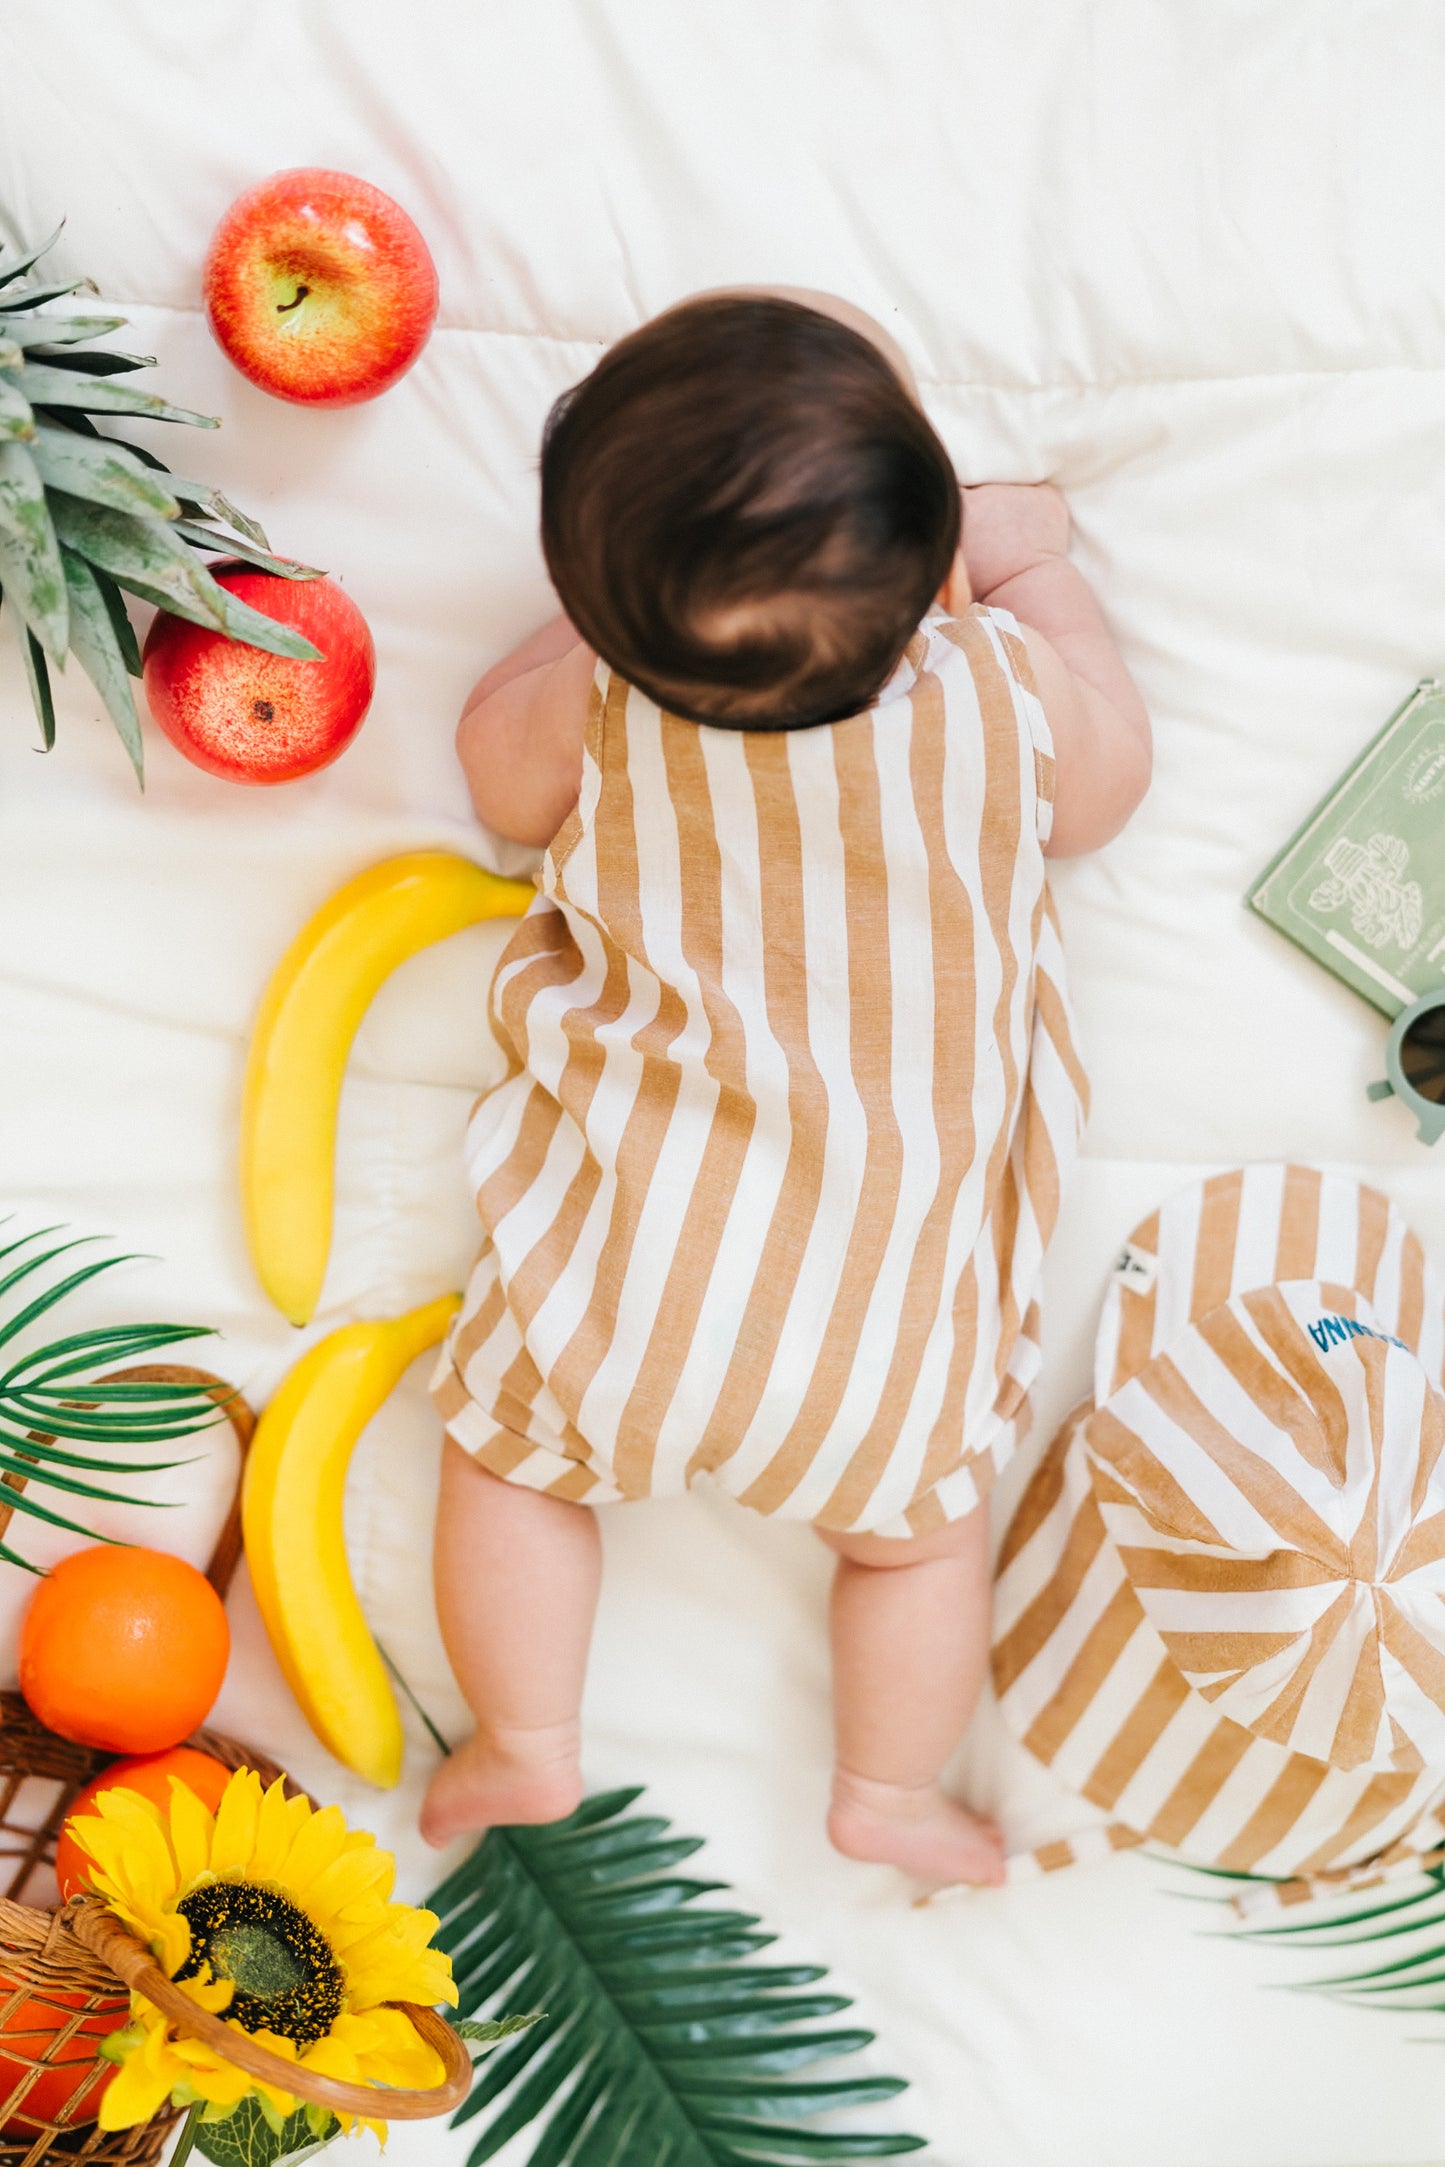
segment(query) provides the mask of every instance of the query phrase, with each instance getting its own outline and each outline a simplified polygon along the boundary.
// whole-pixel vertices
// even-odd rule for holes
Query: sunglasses
[[[1386,1051],[1388,1079],[1369,1085],[1367,1095],[1373,1101],[1396,1095],[1417,1119],[1420,1141],[1433,1145],[1445,1132],[1445,988],[1414,1003],[1399,1014],[1392,1025]]]

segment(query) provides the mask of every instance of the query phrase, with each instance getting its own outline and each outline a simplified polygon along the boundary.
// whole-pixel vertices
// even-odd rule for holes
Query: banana
[[[241,1188],[248,1246],[261,1284],[282,1314],[299,1327],[309,1321],[320,1298],[331,1242],[336,1125],[342,1082],[350,1047],[367,1007],[390,972],[417,951],[481,920],[523,913],[537,893],[531,884],[503,879],[450,852],[426,851],[404,854],[373,866],[342,887],[306,924],[285,954],[266,988],[253,1033],[246,1074],[241,1129]]]
[[[259,1419],[247,1458],[243,1489],[243,1537],[258,1607],[284,1675],[317,1737],[343,1765],[382,1789],[396,1784],[402,1766],[403,1734],[392,1686],[363,1616],[350,1575],[343,1535],[343,1499],[348,1463],[361,1433],[413,1360],[443,1337],[460,1298],[449,1294],[391,1321],[352,1323],[333,1332],[306,1353],[283,1381]]]

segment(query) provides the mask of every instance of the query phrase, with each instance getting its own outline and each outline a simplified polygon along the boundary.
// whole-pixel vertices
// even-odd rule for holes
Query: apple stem
[[[277,313],[287,313],[296,308],[309,295],[310,287],[301,283],[291,303],[277,305]]]

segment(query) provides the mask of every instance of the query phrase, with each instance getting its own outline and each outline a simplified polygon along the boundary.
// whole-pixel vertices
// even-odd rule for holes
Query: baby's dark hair
[[[556,401],[545,428],[542,455],[542,544],[554,586],[571,621],[608,664],[667,710],[693,720],[740,728],[789,728],[836,720],[866,708],[882,688],[947,575],[960,535],[959,487],[942,443],[886,356],[867,338],[817,310],[779,298],[712,296],[674,308],[612,347],[588,377]]]

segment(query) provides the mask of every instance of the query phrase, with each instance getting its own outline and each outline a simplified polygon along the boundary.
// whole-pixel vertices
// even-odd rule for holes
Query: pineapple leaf
[[[78,497],[134,513],[174,520],[181,509],[176,499],[125,446],[100,438],[87,438],[49,424],[42,424],[29,450],[44,484]]]
[[[142,677],[142,658],[135,631],[128,614],[122,593],[108,575],[92,567],[92,573],[110,616],[114,634],[128,675],[135,678]]]
[[[196,510],[243,535],[263,550],[269,547],[267,537],[260,524],[242,513],[217,489],[188,477],[175,475],[147,449],[137,446],[126,446],[138,457],[165,477],[165,485],[188,510]]]
[[[124,653],[119,643],[108,604],[89,563],[68,549],[61,551],[70,604],[70,647],[100,695],[130,759],[140,786],[144,789],[144,758],[142,738]]]
[[[31,404],[79,409],[84,412],[115,412],[135,414],[149,419],[180,422],[206,428],[219,427],[219,419],[171,405],[163,399],[123,383],[80,376],[70,369],[40,364],[28,364],[23,379]]]
[[[0,289],[9,284],[32,268],[57,242],[64,228],[63,218],[45,242],[13,263],[0,264]]]
[[[322,651],[303,635],[271,618],[218,586],[215,590],[221,599],[225,633],[228,638],[256,646],[266,651],[298,660],[323,660]]]
[[[46,753],[53,749],[55,738],[55,711],[46,655],[27,625],[21,646],[32,702],[41,728],[42,748]]]
[[[227,555],[286,579],[304,581],[326,576],[319,569],[281,558],[246,541],[242,542],[215,529],[181,518],[175,522],[175,531],[195,547]]]
[[[32,358],[27,365],[66,370],[98,378],[154,367],[157,357],[136,355],[117,350],[67,352],[63,350],[52,353],[43,349],[31,348]]]
[[[68,605],[63,571],[41,476],[29,451],[23,444],[0,442],[0,581],[11,602],[53,660],[63,665],[68,637]]]
[[[88,503],[56,491],[49,501],[55,530],[61,542],[106,572],[122,587],[179,616],[271,652],[299,659],[319,659],[318,650],[305,637],[245,604],[220,587],[170,524]]]
[[[3,335],[22,349],[76,344],[103,337],[124,326],[127,319],[116,317],[71,317],[43,314],[29,322],[7,321]]]
[[[35,433],[34,416],[29,402],[18,385],[0,376],[0,439],[31,439]]]
[[[125,601],[128,593],[236,641],[296,659],[322,659],[313,643],[218,586],[201,553],[230,555],[281,578],[320,578],[318,570],[272,556],[264,530],[208,484],[172,474],[150,449],[104,435],[90,416],[128,415],[212,428],[216,418],[177,406],[122,379],[153,364],[153,357],[88,346],[125,325],[122,317],[47,308],[93,282],[22,282],[59,234],[37,248],[0,265],[0,586],[22,624],[22,652],[46,748],[53,742],[55,723],[48,664],[63,667],[69,643],[100,694],[141,780],[142,737],[129,679],[142,674],[142,659]]]
[[[205,483],[174,474],[161,459],[147,448],[137,445],[124,446],[151,469],[165,476],[165,486],[189,509],[195,509],[244,535],[262,549],[269,548],[267,536],[259,523],[242,514],[220,491]],[[87,423],[86,427],[97,437],[100,433]]]
[[[263,550],[268,549],[268,538],[259,523],[243,514],[218,491],[186,479],[167,475],[168,484],[188,510],[194,508],[233,530]]]
[[[0,293],[0,312],[36,309],[44,303],[67,296],[85,286],[93,288],[91,281],[78,279],[70,282],[22,288],[12,293]]]

